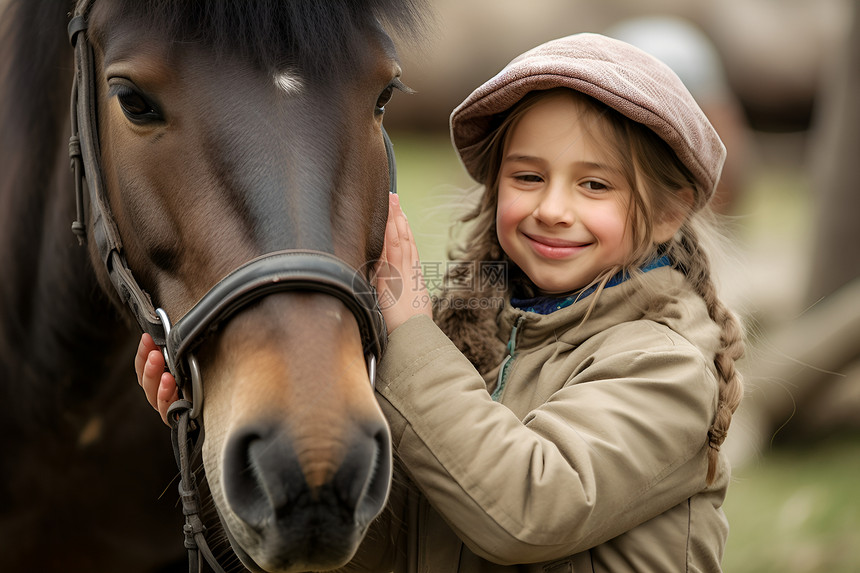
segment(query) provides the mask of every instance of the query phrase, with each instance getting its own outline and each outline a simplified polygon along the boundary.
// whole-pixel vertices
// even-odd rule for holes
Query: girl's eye
[[[608,190],[608,186],[606,184],[596,181],[591,180],[583,183],[582,185],[587,189],[594,191],[604,191]]]
[[[136,123],[143,123],[161,119],[160,113],[157,110],[147,99],[134,89],[124,84],[117,84],[112,87],[111,92],[117,99],[123,112],[128,119]]]
[[[543,179],[540,175],[534,174],[518,174],[514,175],[514,179],[520,182],[525,183],[539,183],[543,181]]]

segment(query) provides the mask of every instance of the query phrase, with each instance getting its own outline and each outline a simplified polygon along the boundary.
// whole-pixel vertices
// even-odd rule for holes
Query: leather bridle
[[[241,309],[269,294],[290,291],[319,292],[336,297],[352,312],[358,323],[372,386],[377,362],[381,357],[387,340],[386,329],[379,307],[375,289],[357,270],[330,253],[308,250],[283,250],[262,255],[237,268],[213,287],[180,319],[173,325],[164,310],[155,306],[150,296],[137,282],[125,259],[121,238],[110,208],[101,169],[95,100],[94,57],[87,35],[87,17],[92,1],[84,0],[78,3],[68,26],[68,35],[75,52],[75,72],[71,95],[71,132],[69,150],[74,177],[77,214],[72,228],[82,245],[88,240],[85,195],[89,202],[91,235],[99,256],[122,303],[130,309],[143,331],[149,333],[163,352],[169,369],[176,379],[181,398],[169,410],[175,454],[181,475],[179,489],[186,517],[185,544],[189,551],[190,572],[200,569],[200,552],[216,571],[221,571],[203,536],[204,527],[199,517],[199,497],[191,462],[193,450],[202,442],[202,425],[197,421],[202,412],[203,396],[202,382],[194,351],[205,338]],[[383,128],[383,134],[389,167],[390,193],[396,193],[396,164],[390,139]]]

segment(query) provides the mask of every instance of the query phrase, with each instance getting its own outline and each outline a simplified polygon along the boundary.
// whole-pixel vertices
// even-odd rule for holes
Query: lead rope
[[[195,474],[191,468],[191,459],[195,443],[199,437],[200,427],[191,417],[192,403],[184,398],[173,403],[168,410],[168,416],[171,426],[171,438],[180,475],[178,489],[186,521],[183,527],[184,545],[188,552],[189,573],[200,573],[202,569],[201,552],[206,561],[215,573],[225,573],[210,549],[204,535],[206,528],[200,516],[200,497]]]

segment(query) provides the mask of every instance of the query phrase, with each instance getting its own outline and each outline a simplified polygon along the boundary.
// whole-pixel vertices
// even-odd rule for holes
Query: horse
[[[391,437],[372,390],[373,369],[385,339],[368,274],[381,253],[388,198],[395,176],[382,118],[393,91],[405,89],[390,29],[407,35],[420,25],[418,1],[186,0],[6,0],[0,20],[0,249],[0,441],[0,570],[165,572],[183,570],[187,548],[221,527],[243,566],[253,571],[283,572],[332,569],[347,563],[386,500],[391,477]],[[175,415],[173,454],[166,431],[133,382],[132,360],[141,329],[154,335],[182,387],[185,409]],[[162,494],[176,476],[175,458],[187,458],[198,445],[217,517],[182,537],[183,521],[174,495]],[[195,505],[194,474],[185,463],[180,488],[183,508]]]

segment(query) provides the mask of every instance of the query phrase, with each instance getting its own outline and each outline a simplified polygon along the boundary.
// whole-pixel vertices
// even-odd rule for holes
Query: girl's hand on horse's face
[[[159,412],[164,423],[168,425],[167,412],[169,406],[179,398],[175,380],[169,372],[165,372],[165,363],[163,355],[149,334],[143,334],[135,358],[135,369],[139,383],[144,390],[147,399],[151,406]]]
[[[389,211],[385,234],[385,243],[380,261],[376,268],[375,284],[380,300],[380,305],[389,333],[413,316],[423,314],[432,319],[432,306],[430,297],[421,271],[417,248],[410,227],[399,203],[399,197],[392,193],[389,197]]]

